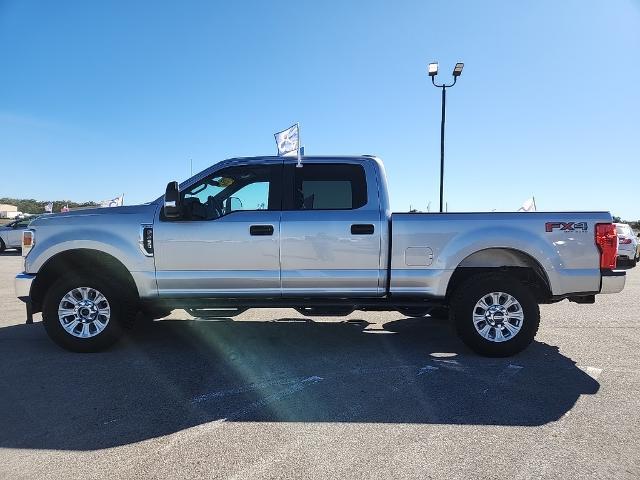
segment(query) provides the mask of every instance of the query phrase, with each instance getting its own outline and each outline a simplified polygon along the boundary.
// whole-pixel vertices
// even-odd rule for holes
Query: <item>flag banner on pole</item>
[[[517,211],[520,212],[535,212],[536,210],[535,200],[534,197],[530,197],[532,198],[527,199]]]
[[[120,195],[122,196],[119,196],[109,200],[105,200],[100,202],[101,207],[115,207],[122,206],[123,204],[124,195]]]
[[[46,213],[52,213],[53,209],[53,202],[50,202],[46,204],[44,208]]]
[[[279,156],[297,155],[299,151],[299,125],[295,124],[287,129],[275,134],[274,135],[277,146]]]

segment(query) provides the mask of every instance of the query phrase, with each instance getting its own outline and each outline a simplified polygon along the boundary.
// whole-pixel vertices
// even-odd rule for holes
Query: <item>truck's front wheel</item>
[[[45,297],[43,307],[43,321],[46,332],[54,342],[66,349],[77,352],[95,352],[107,348],[116,342],[122,334],[122,327],[130,312],[130,304],[118,290],[111,283],[98,278],[94,279],[76,276],[68,276],[60,279],[50,287]]]
[[[456,289],[451,301],[452,319],[459,335],[465,344],[478,353],[486,356],[501,357],[513,355],[523,350],[533,341],[538,329],[540,316],[538,304],[531,290],[514,277],[501,273],[486,273],[476,275],[468,279]]]

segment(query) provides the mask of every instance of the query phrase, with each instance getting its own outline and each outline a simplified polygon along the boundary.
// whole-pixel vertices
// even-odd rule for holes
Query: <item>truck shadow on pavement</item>
[[[135,328],[128,338],[109,351],[95,354],[72,354],[50,343],[41,324],[12,326],[0,329],[0,389],[0,448],[94,450],[129,444],[178,432],[191,427],[222,428],[226,422],[345,422],[535,426],[558,420],[572,408],[580,395],[597,393],[600,385],[554,347],[536,341],[522,354],[501,360],[478,357],[461,344],[443,321],[404,319],[386,323],[383,330],[364,321],[315,322],[308,319],[282,319],[275,321],[219,321],[161,320],[148,326]]]

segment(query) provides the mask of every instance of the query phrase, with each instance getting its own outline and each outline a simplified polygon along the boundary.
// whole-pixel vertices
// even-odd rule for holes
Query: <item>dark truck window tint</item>
[[[291,167],[293,171],[293,192],[290,210],[343,210],[360,208],[367,203],[367,193],[365,173],[363,167],[359,165],[339,164],[306,164],[301,168]]]

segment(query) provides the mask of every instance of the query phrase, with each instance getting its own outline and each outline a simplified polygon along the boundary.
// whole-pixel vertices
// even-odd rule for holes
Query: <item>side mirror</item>
[[[164,213],[165,217],[171,219],[175,219],[180,218],[181,214],[180,196],[180,192],[177,181],[172,181],[167,184],[164,200]]]
[[[228,214],[234,211],[241,210],[243,207],[242,201],[239,198],[235,197],[230,197],[226,199],[225,204],[225,214]]]

